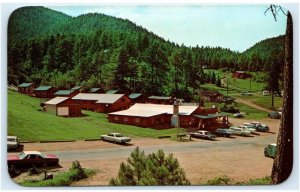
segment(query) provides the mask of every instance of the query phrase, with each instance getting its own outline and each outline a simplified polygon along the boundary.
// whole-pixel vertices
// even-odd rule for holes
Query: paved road
[[[215,149],[226,150],[226,148],[234,148],[241,149],[245,147],[250,147],[254,145],[260,145],[263,147],[270,143],[275,142],[276,138],[275,134],[269,133],[259,133],[262,135],[256,135],[249,137],[241,137],[237,136],[232,138],[220,138],[216,141],[203,140],[199,139],[192,139],[196,141],[190,142],[181,142],[170,144],[143,146],[138,146],[147,153],[155,152],[160,149],[163,149],[165,153],[202,153],[208,151],[213,148]],[[54,153],[59,157],[61,162],[67,162],[75,160],[95,160],[100,159],[102,160],[114,158],[120,158],[129,157],[130,154],[136,146],[134,145],[120,145],[120,147],[116,148],[95,149],[81,150],[57,151],[49,151],[49,153]],[[111,145],[116,145],[115,143]]]

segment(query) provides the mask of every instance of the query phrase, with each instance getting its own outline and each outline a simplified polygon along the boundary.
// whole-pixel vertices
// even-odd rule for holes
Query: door
[[[60,116],[69,116],[69,107],[57,107],[57,115]]]

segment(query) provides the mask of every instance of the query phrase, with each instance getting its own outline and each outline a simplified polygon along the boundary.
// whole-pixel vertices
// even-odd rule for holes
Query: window
[[[119,121],[119,117],[117,116],[115,116],[114,119],[115,121]]]
[[[124,122],[128,122],[128,117],[124,117]]]
[[[135,118],[135,122],[138,123],[140,123],[140,118]]]

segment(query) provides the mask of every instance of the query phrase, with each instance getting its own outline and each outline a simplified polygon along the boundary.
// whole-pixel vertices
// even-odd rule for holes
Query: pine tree
[[[117,178],[110,179],[110,185],[190,185],[190,183],[186,177],[185,173],[179,164],[178,160],[170,153],[167,157],[164,153],[163,150],[159,150],[158,152],[147,155],[137,147],[131,154],[127,161],[127,164],[123,162],[121,163],[119,171]]]

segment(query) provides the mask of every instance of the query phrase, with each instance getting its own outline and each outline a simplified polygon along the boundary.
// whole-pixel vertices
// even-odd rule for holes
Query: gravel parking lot
[[[280,120],[265,119],[260,121],[270,126],[270,133],[264,133],[258,132],[258,134],[247,137],[236,136],[232,138],[217,137],[217,141],[211,141],[199,139],[195,139],[187,142],[179,142],[166,139],[133,138],[131,145],[121,145],[100,141],[82,141],[58,143],[24,143],[24,150],[35,150],[57,154],[60,159],[60,165],[63,167],[58,170],[66,170],[70,167],[73,160],[79,160],[83,167],[97,170],[97,174],[85,180],[73,184],[76,186],[85,186],[108,185],[109,179],[116,176],[121,162],[126,160],[133,149],[138,146],[147,153],[156,151],[161,148],[167,153],[173,153],[175,157],[179,160],[180,164],[184,169],[189,180],[195,185],[202,183],[215,177],[225,175],[237,181],[244,181],[253,178],[258,178],[268,176],[271,174],[273,159],[264,157],[263,151],[265,146],[270,143],[276,142]],[[245,122],[251,122],[251,120],[235,119],[230,118],[230,122],[236,126]],[[23,179],[27,173],[25,173],[13,180]]]

